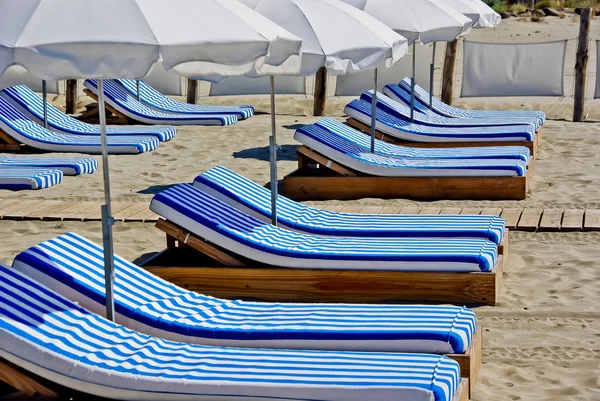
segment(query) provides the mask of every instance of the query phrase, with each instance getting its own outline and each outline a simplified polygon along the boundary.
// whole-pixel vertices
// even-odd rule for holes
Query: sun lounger
[[[0,150],[20,150],[22,144],[38,149],[54,152],[70,152],[96,154],[101,154],[101,140],[100,136],[74,135],[58,133],[45,129],[25,116],[2,97],[0,97],[0,139],[5,144],[0,146]],[[155,137],[127,136],[112,136],[107,138],[109,154],[137,154],[152,151],[158,147],[160,141]]]
[[[148,107],[137,101],[137,99],[111,80],[105,80],[104,85],[105,101],[108,110],[117,115],[124,118],[124,122],[130,121],[136,121],[147,124],[180,125],[215,125],[219,126],[235,124],[237,121],[237,116],[233,115],[207,114],[181,114],[167,113]],[[97,81],[88,79],[84,83],[88,95],[96,99],[98,94]]]
[[[481,332],[477,327],[475,314],[467,308],[444,305],[359,305],[337,304],[291,304],[230,301],[198,294],[176,286],[115,255],[116,280],[114,286],[117,321],[131,329],[170,340],[222,346],[349,351],[367,351],[445,354],[461,363],[461,374],[473,384],[476,378],[468,375],[478,371],[481,357]],[[103,248],[78,235],[69,233],[39,244],[17,255],[13,263],[13,267],[51,289],[95,313],[105,314]]]
[[[148,84],[143,81],[139,81],[140,91],[140,102],[149,107],[163,112],[181,114],[206,114],[235,115],[240,120],[246,119],[250,117],[254,114],[254,108],[251,106],[228,106],[206,105],[190,104],[177,101],[169,97],[164,95]],[[111,81],[137,99],[137,81],[126,79],[120,79]]]
[[[29,189],[44,189],[61,183],[63,178],[63,173],[57,169],[22,168],[0,168],[0,189],[16,190]]]
[[[29,168],[37,168],[56,169],[61,171],[65,175],[71,176],[83,174],[91,174],[95,172],[98,166],[98,162],[94,159],[90,158],[69,158],[30,156],[11,156],[0,156],[0,169]]]
[[[417,123],[411,123],[410,120],[396,114],[383,104],[379,100],[394,101],[378,93],[378,104],[376,115],[376,137],[382,140],[400,145],[415,147],[432,147],[436,148],[465,147],[476,147],[523,146],[529,148],[532,157],[537,149],[537,144],[539,133],[536,134],[534,125],[495,126],[491,127],[440,127],[428,126]],[[346,123],[352,127],[370,135],[371,113],[372,107],[370,101],[370,94],[363,97],[352,101],[345,107],[344,111],[349,117]]]
[[[434,114],[426,114],[416,109],[414,111],[414,121],[423,125],[440,126],[469,127],[503,126],[520,125],[533,125],[536,131],[540,128],[541,123],[538,118],[518,118],[503,116],[505,117],[487,118],[450,118]],[[410,96],[404,89],[398,90],[398,85],[387,85],[383,88],[383,92],[386,96],[382,102],[382,107],[390,109],[390,113],[410,119]],[[370,101],[372,94],[372,90],[361,95],[362,99]]]
[[[295,139],[305,145],[298,149],[298,170],[284,177],[283,194],[294,200],[355,199],[368,197],[379,198],[445,199],[526,199],[529,170],[526,161],[514,159],[417,159],[390,157],[371,153],[369,147],[362,147],[346,140],[340,136],[315,124],[303,126],[296,131]]]
[[[28,118],[43,126],[44,117],[43,112],[44,102],[37,94],[27,87],[23,85],[18,85],[1,90],[0,95]],[[99,136],[101,128],[97,125],[89,124],[78,120],[60,111],[48,103],[47,106],[47,117],[48,129],[58,133]],[[117,136],[121,135],[134,136],[156,137],[162,142],[168,141],[174,138],[176,134],[176,128],[167,126],[139,126],[108,126],[106,131],[108,136]]]
[[[334,288],[322,283],[320,289],[327,288],[325,299],[315,298],[329,302],[354,302],[391,300],[422,301],[425,292],[411,292],[411,283],[430,288],[426,295],[428,302],[437,300],[455,303],[491,302],[485,283],[473,293],[463,292],[463,280],[495,280],[496,274],[501,267],[503,258],[498,256],[496,243],[481,239],[419,239],[371,237],[359,238],[320,236],[291,231],[265,223],[230,206],[188,184],[179,184],[156,195],[149,208],[167,221],[159,220],[157,227],[166,232],[167,236],[204,253],[219,263],[238,269],[205,268],[200,264],[198,269],[188,270],[180,279],[187,280],[185,286],[200,283],[203,289],[188,287],[214,296],[235,297],[249,295],[262,297],[266,295],[271,300],[291,300],[303,302],[311,290],[307,288],[283,291],[284,287],[306,286],[307,282],[296,281],[291,277],[313,273],[327,282],[334,277],[341,284],[346,274],[351,281],[361,277],[369,282],[371,276],[385,275],[391,279],[386,284],[402,280],[402,286],[395,288],[378,285],[374,294],[366,281],[359,291],[350,291],[342,285]],[[457,281],[457,290],[435,291],[435,280],[448,276]],[[260,291],[260,285],[272,285],[268,281],[276,278],[280,285],[275,295]],[[196,255],[187,257],[188,262],[207,263]],[[210,271],[212,279],[200,282],[195,279]],[[236,280],[248,280],[240,293],[237,287]],[[155,275],[170,274],[169,267],[161,272],[153,269]],[[178,261],[165,259],[172,266],[177,266]],[[168,240],[168,246],[174,248],[174,240]],[[284,299],[274,298],[284,292]],[[266,274],[266,282],[260,283]],[[430,275],[430,281],[423,281]]]
[[[385,401],[466,401],[468,397],[468,379],[460,379],[459,363],[444,356],[425,354],[365,353],[234,348],[206,346],[169,341],[138,333],[111,322],[58,295],[13,269],[0,266],[0,379],[20,392],[20,398],[49,398],[60,394],[64,400],[79,392],[86,393],[81,398],[91,395],[112,399],[149,400],[280,400],[360,401],[370,399]]]
[[[545,124],[546,118],[545,113],[541,111],[527,110],[471,110],[463,109],[451,106],[443,102],[434,96],[432,99],[431,109],[429,106],[430,95],[424,88],[415,83],[415,104],[419,103],[420,107],[426,108],[430,114],[432,112],[445,117],[456,118],[496,118],[539,119],[541,125]],[[405,78],[397,85],[390,85],[390,87],[398,90],[402,89],[410,95],[411,87],[411,78]]]
[[[313,234],[324,235],[356,237],[456,238],[483,238],[502,246],[507,240],[507,232],[503,219],[496,216],[441,215],[437,216],[419,215],[396,215],[345,213],[332,212],[311,207],[291,200],[279,195],[277,215],[280,226],[291,230]],[[271,222],[271,203],[269,190],[238,174],[221,166],[217,166],[195,178],[193,186],[239,210],[265,222]]]

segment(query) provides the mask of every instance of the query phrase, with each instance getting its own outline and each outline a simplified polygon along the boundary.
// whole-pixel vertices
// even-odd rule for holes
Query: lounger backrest
[[[47,130],[24,115],[0,95],[0,121],[9,126],[23,136],[36,141],[39,140],[44,140],[55,141],[57,136],[60,135],[48,130]]]
[[[105,95],[111,100],[117,103],[122,107],[133,113],[143,116],[156,117],[164,117],[164,113],[157,111],[138,102],[136,98],[110,80],[104,80],[103,84]],[[85,83],[97,89],[98,85],[97,80],[87,79]]]
[[[395,117],[406,120],[410,118],[410,107],[403,103],[398,102],[391,98],[385,95],[380,92],[378,92],[377,100],[378,98],[377,107]],[[367,91],[361,94],[360,99],[370,104],[372,101],[372,91]],[[416,110],[415,110],[416,114],[421,114]]]
[[[432,99],[432,108],[455,115],[467,116],[468,112],[454,107],[440,101],[437,97],[433,96]],[[422,101],[426,100],[428,105],[429,97],[429,92],[416,83],[415,84],[415,91],[416,97],[419,97]],[[404,78],[398,86],[400,86],[407,91],[411,86],[411,78]]]
[[[19,270],[35,269],[40,273],[67,284],[85,297],[91,299],[99,305],[105,305],[104,256],[103,249],[94,243],[74,233],[68,233],[44,242],[30,248],[17,255],[12,265]],[[127,317],[133,317],[136,310],[147,304],[171,298],[182,297],[191,297],[196,300],[200,299],[208,310],[223,303],[221,300],[191,292],[174,285],[115,255],[115,308],[118,313]],[[198,308],[198,313],[204,312]]]
[[[410,126],[411,131],[419,131],[421,126],[412,124],[407,120],[403,118],[399,118],[393,115],[388,113],[378,106],[376,110],[376,115],[377,121],[383,123],[394,126],[398,128],[408,127]],[[362,99],[355,99],[350,102],[347,107],[355,110],[361,113],[370,118],[372,110],[372,106],[370,102]]]

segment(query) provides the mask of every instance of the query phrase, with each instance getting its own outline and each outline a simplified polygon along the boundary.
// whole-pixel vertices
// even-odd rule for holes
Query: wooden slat
[[[561,230],[564,231],[583,231],[583,220],[585,211],[582,209],[567,209],[564,211]]]
[[[440,212],[441,215],[458,215],[460,214],[462,209],[460,208],[442,208],[442,209]]]
[[[59,218],[63,220],[82,220],[83,213],[88,210],[94,208],[95,210],[99,209],[99,203],[94,201],[81,201],[70,207],[66,209],[60,211],[60,216],[53,216],[55,218]],[[52,217],[46,216],[51,219]]]
[[[8,207],[23,201],[23,199],[20,199],[16,198],[14,199],[4,199],[0,200],[0,216],[4,215],[3,214],[3,211]]]
[[[502,209],[500,208],[485,208],[481,210],[481,215],[496,216],[500,216],[502,212]]]
[[[30,218],[44,220],[49,220],[48,215],[56,215],[61,217],[65,214],[65,210],[79,203],[80,202],[74,201],[65,201],[58,204],[51,205],[51,201],[47,201],[43,203],[47,206],[39,209],[35,211],[32,210],[25,218]]]
[[[480,215],[482,210],[481,208],[463,208],[460,213],[460,215]]]
[[[9,218],[20,217],[26,214],[27,210],[32,207],[44,201],[42,200],[22,200],[22,201],[12,205],[2,210],[1,213],[3,218]]]
[[[562,209],[544,209],[539,227],[539,231],[559,231],[561,226],[563,211]]]
[[[441,208],[429,207],[427,208],[423,208],[420,212],[420,214],[433,215],[439,215],[441,211]]]
[[[584,230],[587,231],[599,231],[600,229],[600,210],[586,210],[584,218]]]
[[[334,171],[343,176],[352,177],[357,176],[354,172],[335,162],[305,146],[300,146],[302,147],[297,148],[297,153],[307,157],[313,160],[321,165],[322,167],[330,169]]]
[[[45,386],[35,379],[29,376],[25,371],[18,367],[3,359],[0,359],[0,381],[6,383],[18,391],[16,395],[16,399],[58,399],[58,395],[51,389]],[[10,395],[5,398],[12,398]]]
[[[543,210],[535,208],[537,209],[525,209],[522,213],[519,221],[517,224],[517,229],[523,231],[536,231],[540,223],[541,218]]]
[[[362,208],[359,213],[364,214],[378,214],[382,208],[383,207],[374,206],[370,206]]]
[[[380,210],[380,214],[398,214],[401,212],[401,208],[397,207],[384,207]]]
[[[364,206],[351,205],[349,206],[345,206],[339,211],[342,213],[359,213],[360,210],[364,208]]]
[[[126,212],[124,211],[121,212],[123,216],[122,217],[123,221],[141,221],[141,220],[133,218],[133,216],[137,216],[139,214],[148,210],[149,204],[148,202],[139,202],[137,203],[132,205]]]
[[[422,208],[416,207],[404,207],[400,212],[400,214],[419,214],[421,209]]]
[[[506,227],[514,229],[516,227],[522,212],[522,209],[504,209],[502,212],[501,217],[503,217],[505,221]]]
[[[39,218],[44,215],[45,212],[49,210],[59,209],[59,210],[64,208],[63,205],[67,203],[66,201],[54,200],[45,200],[32,207],[27,210],[26,214],[21,217],[28,219],[35,219]]]
[[[325,209],[326,210],[334,212],[340,212],[343,207],[344,206],[326,206]]]

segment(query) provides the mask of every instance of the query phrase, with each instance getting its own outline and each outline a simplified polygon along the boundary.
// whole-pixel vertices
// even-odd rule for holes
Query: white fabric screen
[[[595,91],[594,98],[600,98],[600,40],[596,40],[596,76]]]
[[[337,76],[337,82],[335,96],[357,96],[361,94],[365,91],[373,88],[373,71],[366,71],[358,73]],[[397,83],[406,77],[412,76],[412,45],[409,49],[411,53],[402,58],[400,61],[389,68],[378,68],[378,89],[381,90],[387,84]],[[430,66],[433,52],[431,43],[428,45],[416,45],[416,83],[425,88],[429,88],[430,76]]]
[[[36,92],[42,92],[42,80],[36,76],[30,73],[24,68],[17,66],[12,66],[0,78],[0,89],[17,85],[25,85]],[[59,94],[59,88],[58,81],[47,81],[47,93],[52,94]]]
[[[270,77],[249,78],[243,77],[230,77],[225,79],[218,83],[212,83],[210,87],[210,96],[243,95],[251,95],[270,94]],[[306,94],[305,78],[298,76],[275,76],[275,94]]]
[[[464,41],[464,59],[461,97],[499,97],[522,96],[564,96],[564,90],[563,80],[565,53],[567,44],[566,40],[541,43],[530,43],[508,44],[485,43],[468,41]]]
[[[163,94],[171,96],[183,96],[181,76],[172,71],[166,71],[161,63],[156,65],[149,75],[144,78],[144,81]]]

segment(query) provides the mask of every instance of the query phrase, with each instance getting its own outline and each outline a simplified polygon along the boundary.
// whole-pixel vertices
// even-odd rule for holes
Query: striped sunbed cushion
[[[1,90],[0,95],[13,105],[23,114],[37,123],[43,126],[44,117],[43,112],[44,102],[37,94],[27,87],[23,85],[18,85]],[[48,103],[47,106],[47,121],[49,129],[56,132],[71,134],[100,136],[100,129],[99,125],[89,124],[78,120],[60,111]],[[106,132],[108,136],[116,136],[120,135],[137,136],[156,137],[162,142],[171,140],[176,134],[176,128],[167,126],[106,126]]]
[[[383,401],[409,400],[414,401],[451,401],[459,385],[460,371],[458,363],[444,356],[423,354],[366,353],[235,348],[206,346],[170,341],[138,333],[107,320],[58,295],[15,270],[0,266],[0,357],[52,382],[86,393],[113,399],[159,400],[231,400],[235,399],[278,400],[362,401],[367,399]]]
[[[137,101],[137,99],[111,80],[104,80],[105,101],[122,114],[136,121],[148,124],[189,125],[231,125],[237,123],[237,115],[232,115],[210,114],[198,115],[167,113],[148,107]],[[84,86],[97,95],[98,93],[97,81],[89,79],[84,82]]]
[[[414,113],[414,122],[430,126],[453,127],[479,127],[502,126],[527,125],[532,125],[536,131],[539,127],[539,120],[507,118],[488,118],[484,119],[464,118],[449,118],[437,115],[427,115],[415,110]],[[410,100],[406,99],[404,90],[397,92],[390,85],[386,85],[382,91],[386,96],[381,98],[381,102],[379,102],[379,93],[378,96],[378,107],[380,107],[385,111],[397,117],[410,120]],[[373,90],[363,92],[360,98],[371,103]]]
[[[291,200],[282,196],[278,196],[277,207],[278,222],[286,228],[306,233],[336,236],[430,238],[482,238],[500,244],[505,236],[504,219],[494,216],[441,215],[437,216],[417,215],[384,215],[340,213],[317,209]],[[217,166],[198,176],[194,181],[194,186],[232,206],[267,223],[271,221],[271,203],[269,190],[238,174],[221,166]]]
[[[422,159],[402,158],[385,156],[370,152],[370,149],[358,146],[338,135],[317,125],[313,124],[303,126],[296,131],[294,138],[300,142],[342,165],[363,173],[375,176],[412,177],[433,177],[450,176],[454,177],[509,176],[525,176],[527,169],[527,164],[524,160],[512,159]]]
[[[530,156],[529,148],[522,146],[506,146],[455,148],[437,148],[431,149],[406,146],[400,146],[377,139],[375,139],[375,150],[377,154],[393,157],[425,159],[518,159],[528,161]],[[324,118],[314,123],[317,125],[332,132],[341,137],[363,148],[370,150],[371,143],[371,138],[363,133],[352,128],[332,118]]]
[[[445,103],[433,96],[431,109],[428,110],[444,117],[459,118],[511,118],[515,117],[524,119],[528,118],[535,119],[539,119],[541,125],[545,124],[546,118],[545,113],[541,111],[527,110],[470,110],[454,107]],[[429,92],[417,84],[415,84],[415,100],[429,109]],[[399,84],[400,88],[393,87],[399,90],[403,89],[410,94],[411,86],[411,78],[404,78]]]
[[[0,189],[18,190],[25,189],[44,189],[61,183],[63,178],[63,173],[58,169],[21,168],[0,168]]]
[[[26,117],[22,113],[0,96],[0,129],[19,142],[37,149],[56,152],[71,152],[97,154],[101,154],[101,138],[94,136],[57,133],[46,129]],[[136,154],[151,151],[158,147],[160,141],[155,137],[127,136],[107,137],[108,151],[112,154]]]
[[[319,269],[356,269],[459,272],[464,271],[493,271],[497,260],[497,246],[492,242],[480,239],[449,240],[381,238],[354,238],[310,235],[291,231],[265,223],[230,206],[188,184],[179,184],[155,195],[151,203],[150,209],[166,219],[207,240],[232,252],[257,262],[279,267]]]
[[[139,81],[140,95],[140,102],[152,108],[169,113],[196,114],[232,114],[237,116],[241,120],[251,117],[254,113],[254,108],[248,105],[238,106],[229,106],[207,105],[190,104],[177,101],[163,94],[144,81]],[[112,81],[137,99],[137,81],[128,79],[117,79]]]
[[[463,307],[435,305],[355,305],[333,304],[288,304],[249,302],[224,300],[191,292],[176,286],[115,255],[115,309],[118,315],[117,320],[129,328],[168,339],[210,345],[302,349],[437,353],[463,353],[468,349],[476,329],[476,317],[472,311]],[[17,255],[12,266],[39,282],[77,302],[87,309],[101,314],[105,312],[104,279],[104,255],[101,247],[75,234],[65,234],[35,246]]]
[[[31,168],[59,169],[65,175],[70,175],[91,174],[95,172],[98,166],[98,162],[92,158],[69,158],[49,157],[27,156],[0,156],[0,168],[9,168],[11,169],[16,167]]]
[[[403,140],[419,142],[458,142],[481,141],[533,141],[535,134],[535,129],[533,125],[496,126],[488,127],[440,127],[424,125],[419,123],[411,123],[407,118],[389,113],[384,110],[384,106],[379,100],[390,99],[378,92],[378,106],[376,110],[376,128],[386,134]],[[370,126],[371,122],[371,113],[372,107],[370,102],[362,99],[352,100],[345,108],[344,113]]]

